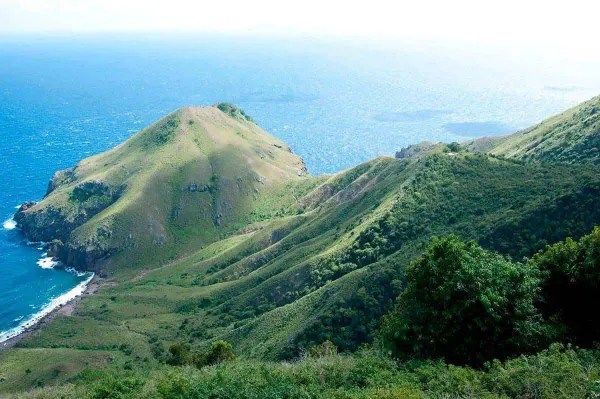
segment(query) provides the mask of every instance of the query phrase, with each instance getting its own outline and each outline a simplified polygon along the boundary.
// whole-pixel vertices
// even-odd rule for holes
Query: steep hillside
[[[14,218],[30,240],[53,242],[51,249],[63,262],[81,269],[104,271],[108,263],[126,264],[130,268],[151,263],[156,265],[225,237],[252,223],[268,219],[286,210],[294,200],[286,185],[305,179],[306,172],[302,160],[293,154],[285,144],[266,133],[235,107],[223,104],[218,107],[191,107],[178,110],[137,134],[115,149],[82,161],[73,168],[56,173],[50,182],[46,196],[38,203],[25,203]]]
[[[469,147],[476,151],[486,152],[490,154],[525,160],[535,160],[549,162],[584,163],[600,164],[600,97],[596,97],[586,102],[548,119],[535,126],[508,136],[481,138],[468,143]]]

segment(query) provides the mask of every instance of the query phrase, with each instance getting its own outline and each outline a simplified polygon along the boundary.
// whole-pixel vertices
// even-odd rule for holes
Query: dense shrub
[[[589,398],[600,398],[600,354],[596,352],[578,350],[558,344],[554,344],[549,349],[532,356],[523,356],[504,362],[494,361],[482,376],[482,383],[489,391],[505,395],[512,398],[550,398],[554,399]]]
[[[124,399],[132,397],[139,388],[144,385],[144,380],[138,376],[134,375],[128,375],[106,374],[92,385],[90,397],[93,399]]]
[[[166,361],[166,363],[172,366],[177,366],[194,365],[199,368],[206,366],[217,364],[235,359],[235,355],[233,350],[233,346],[228,342],[222,340],[218,340],[213,342],[208,350],[204,351],[192,351],[189,345],[185,343],[175,343],[169,347],[169,355]]]
[[[369,399],[392,398],[396,399],[429,398],[515,398],[582,399],[595,398],[600,395],[600,352],[588,350],[577,350],[554,344],[549,349],[532,356],[523,356],[503,362],[495,361],[481,371],[467,367],[447,365],[443,361],[415,360],[399,364],[388,357],[372,350],[360,351],[352,355],[335,355],[312,358],[293,363],[277,363],[243,360],[207,367],[200,370],[191,367],[162,369],[136,377],[119,373],[94,373],[95,379],[80,381],[88,389],[80,390],[68,385],[61,391],[32,391],[30,395],[20,395],[19,398],[53,398],[58,397],[97,398],[159,398],[198,399],[202,398],[245,399],[249,398],[272,399],[296,398],[307,399]],[[75,391],[81,396],[71,396]]]
[[[175,343],[169,347],[169,356],[166,362],[170,365],[175,366],[180,366],[188,364],[192,361],[193,357],[189,345],[181,343]]]

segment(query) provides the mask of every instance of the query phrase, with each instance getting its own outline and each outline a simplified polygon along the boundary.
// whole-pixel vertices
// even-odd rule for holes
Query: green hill
[[[548,119],[535,126],[508,136],[498,137],[490,137],[478,139],[468,144],[473,150],[485,152],[496,155],[525,160],[536,160],[548,162],[584,163],[600,164],[600,97],[596,97],[586,102]]]
[[[171,344],[190,345],[191,350],[204,350],[217,340],[231,341],[239,358],[267,360],[297,359],[309,348],[329,339],[342,351],[351,352],[372,341],[383,316],[406,285],[404,271],[432,237],[452,233],[519,261],[568,236],[580,238],[600,222],[600,175],[594,162],[535,162],[536,157],[505,156],[469,151],[474,145],[426,145],[410,151],[402,158],[381,157],[331,176],[308,177],[300,159],[289,152],[287,146],[259,129],[242,111],[228,104],[217,107],[187,108],[171,114],[113,150],[88,159],[54,176],[47,195],[38,205],[26,204],[15,217],[31,239],[55,240],[55,253],[68,264],[99,271],[105,276],[96,295],[84,297],[73,316],[62,316],[19,343],[19,347],[0,354],[1,373],[6,379],[0,391],[12,391],[40,384],[75,381],[96,368],[147,372],[164,367]]]
[[[35,241],[54,241],[53,251],[64,263],[83,269],[103,271],[112,264],[127,264],[129,268],[151,264],[157,265],[230,235],[253,222],[260,222],[286,210],[294,200],[285,189],[286,185],[305,179],[306,172],[302,160],[293,154],[285,144],[263,131],[235,107],[220,105],[225,112],[216,107],[191,107],[178,110],[140,132],[113,150],[85,159],[72,168],[56,173],[50,182],[47,195],[37,204],[25,204],[14,218],[28,237]]]

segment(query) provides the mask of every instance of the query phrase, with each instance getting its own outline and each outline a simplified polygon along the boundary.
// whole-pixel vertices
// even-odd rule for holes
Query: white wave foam
[[[17,226],[17,224],[15,220],[11,218],[3,222],[3,228],[6,230],[12,230],[16,228]]]
[[[70,273],[76,274],[78,277],[82,277],[87,275],[91,272],[82,272],[78,271],[75,269],[71,267],[66,267],[64,270]]]
[[[43,253],[41,258],[37,261],[38,266],[39,266],[44,269],[51,269],[55,267],[59,262],[54,259],[53,257],[47,256],[47,253]]]
[[[86,273],[90,276],[69,291],[53,299],[37,313],[27,320],[11,330],[0,332],[0,344],[1,344],[11,338],[15,337],[36,324],[42,319],[58,307],[66,304],[75,298],[83,294],[87,286],[94,276],[94,273]]]

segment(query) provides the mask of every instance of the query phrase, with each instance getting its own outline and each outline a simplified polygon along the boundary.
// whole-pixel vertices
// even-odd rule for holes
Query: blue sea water
[[[39,244],[29,245],[10,221],[18,203],[42,198],[52,172],[72,165],[82,158],[109,149],[160,117],[181,106],[233,102],[245,109],[262,127],[285,141],[304,158],[311,173],[332,173],[383,154],[392,154],[403,146],[421,141],[460,141],[479,136],[508,133],[524,127],[600,93],[598,61],[554,59],[499,50],[460,47],[430,43],[387,43],[293,38],[281,39],[223,37],[198,37],[114,36],[68,37],[0,37],[0,183],[0,219],[6,223],[0,228],[0,332],[13,331],[26,321],[76,292],[89,277],[51,267]]]

